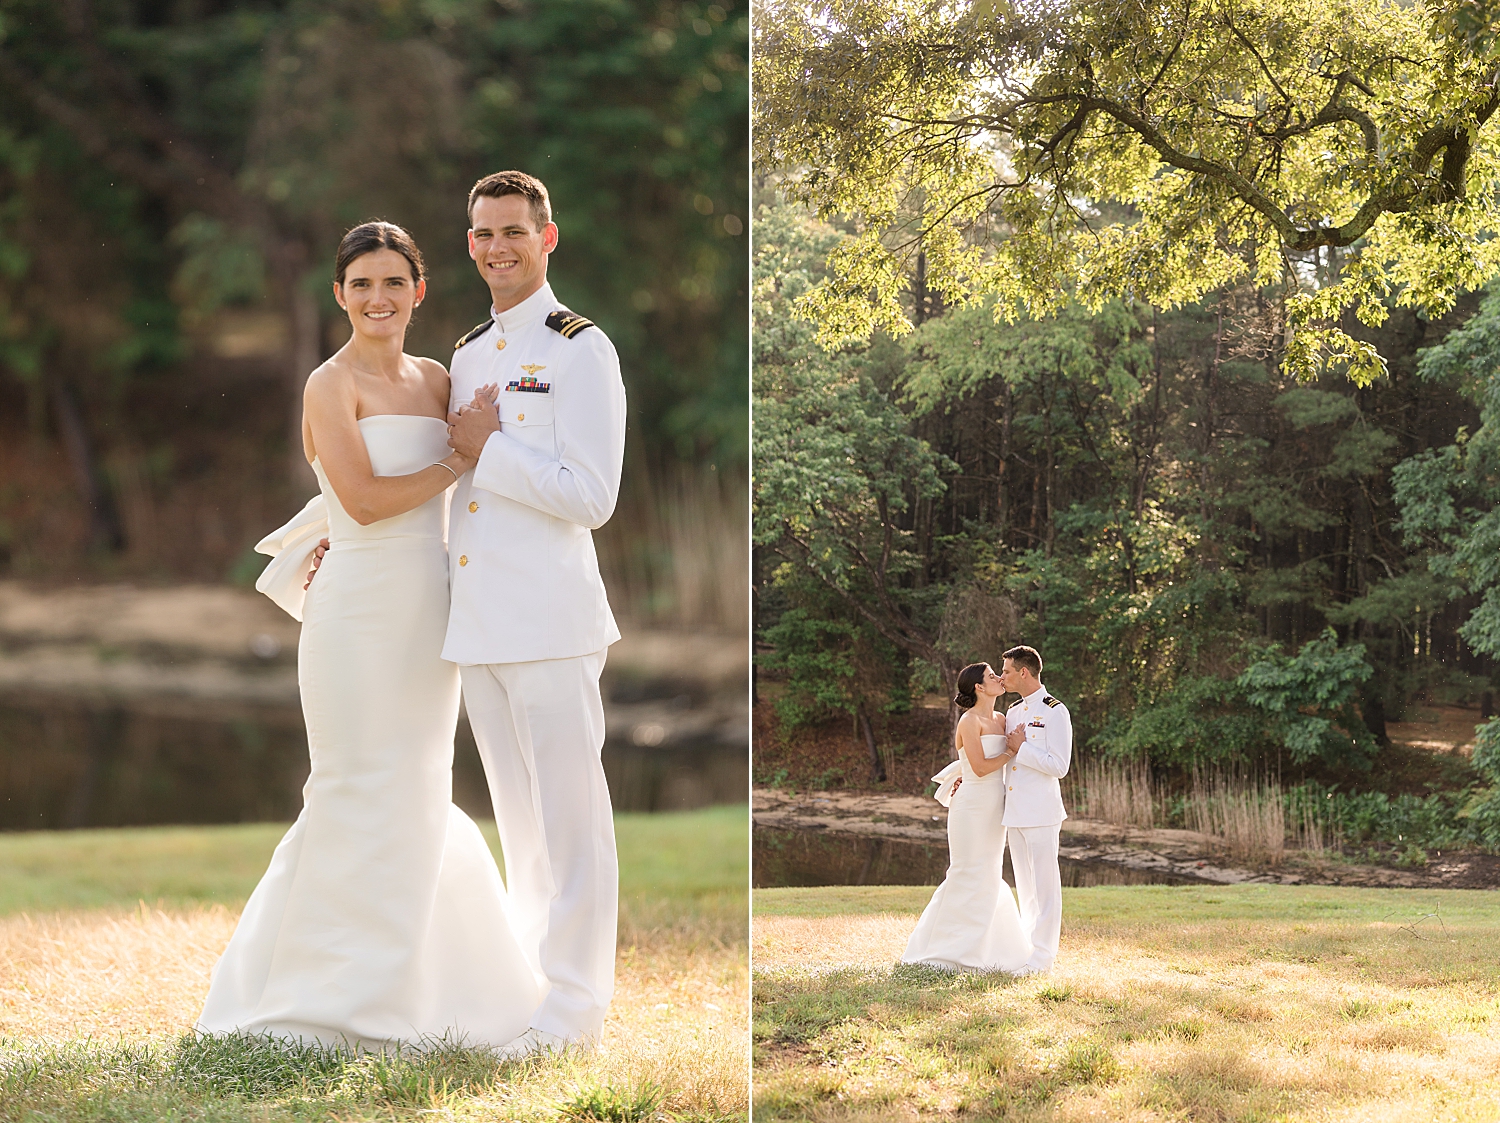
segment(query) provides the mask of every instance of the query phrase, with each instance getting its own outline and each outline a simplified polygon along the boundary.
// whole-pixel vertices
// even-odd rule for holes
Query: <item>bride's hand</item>
[[[304,591],[308,590],[320,567],[324,556],[330,545],[330,539],[324,536],[319,542],[315,549],[312,564],[312,568],[308,571],[306,580],[303,587]]]

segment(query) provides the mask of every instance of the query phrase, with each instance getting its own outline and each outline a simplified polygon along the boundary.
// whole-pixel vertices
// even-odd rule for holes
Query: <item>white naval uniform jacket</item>
[[[492,313],[492,323],[479,334],[471,332],[455,351],[450,369],[453,409],[471,402],[478,387],[498,382],[500,431],[490,436],[477,465],[454,488],[449,525],[451,610],[442,658],[463,665],[518,662],[576,657],[602,650],[620,638],[601,578],[591,532],[609,520],[617,501],[625,442],[626,402],[617,353],[601,329],[591,326],[566,334],[547,325],[548,314],[565,310],[546,283],[539,291],[505,313]]]
[[[1060,779],[1067,774],[1071,763],[1072,735],[1071,717],[1065,705],[1051,696],[1044,686],[1008,708],[1005,716],[1007,734],[1024,723],[1027,735],[1014,761],[1004,768],[1006,796],[1003,824],[1007,827],[1034,827],[1058,825],[1067,818],[1060,791]]]

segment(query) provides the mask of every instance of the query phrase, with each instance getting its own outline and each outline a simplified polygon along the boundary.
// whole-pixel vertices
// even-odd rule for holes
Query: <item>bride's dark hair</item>
[[[345,234],[338,248],[335,263],[335,282],[342,286],[348,266],[360,256],[381,249],[389,249],[401,254],[409,263],[414,284],[425,279],[425,264],[419,249],[409,233],[397,225],[382,221],[371,221],[356,226]]]
[[[977,685],[982,682],[990,666],[986,663],[977,663],[966,666],[957,677],[957,692],[953,700],[960,709],[967,710],[976,705],[978,700],[976,690]]]

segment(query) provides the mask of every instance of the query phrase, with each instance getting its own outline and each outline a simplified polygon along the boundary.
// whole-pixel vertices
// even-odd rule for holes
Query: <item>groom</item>
[[[1028,646],[1018,646],[1004,652],[1000,679],[1005,691],[1022,697],[1006,711],[1007,750],[1017,755],[1002,771],[1007,790],[1003,821],[1010,850],[1023,929],[1033,945],[1032,955],[1019,973],[1029,974],[1050,970],[1058,952],[1062,909],[1061,882],[1058,854],[1061,823],[1067,816],[1061,798],[1060,779],[1067,774],[1071,763],[1072,727],[1067,707],[1049,694],[1039,679],[1043,663],[1038,651]]]
[[[519,942],[551,987],[525,1035],[505,1049],[512,1056],[598,1040],[613,989],[618,875],[610,798],[600,758],[605,729],[599,682],[608,646],[620,638],[600,576],[591,531],[605,524],[615,508],[621,475],[626,423],[625,395],[616,351],[601,329],[559,304],[546,280],[548,258],[559,238],[543,183],[520,171],[502,171],[479,179],[468,196],[468,251],[492,296],[491,316],[458,341],[451,365],[450,445],[478,464],[454,489],[449,528],[451,612],[443,658],[460,664],[466,707],[489,783],[504,854],[509,897]],[[475,395],[491,383],[499,389],[496,404]]]

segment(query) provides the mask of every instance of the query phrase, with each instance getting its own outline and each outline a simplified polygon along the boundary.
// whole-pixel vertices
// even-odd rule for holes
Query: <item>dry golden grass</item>
[[[899,958],[913,927],[913,918],[906,914],[879,913],[875,914],[840,917],[834,922],[827,918],[772,916],[752,918],[754,956],[757,968],[772,968],[789,966],[828,967],[894,962]]]
[[[549,1121],[593,1117],[709,1123],[742,1122],[748,1113],[747,817],[742,806],[668,815],[616,817],[622,872],[617,987],[599,1051],[502,1064],[484,1051],[439,1046],[392,1058],[270,1040],[188,1035],[207,990],[211,970],[232,932],[241,905],[285,828],[281,825],[46,833],[0,839],[0,1123],[151,1123],[165,1119],[244,1123],[418,1119]]]
[[[788,889],[756,894],[752,956],[755,967],[756,1119],[838,1120],[943,1118],[1144,1121],[1164,1120],[1500,1120],[1500,905],[1485,894],[1429,894],[1259,886],[1208,891],[1130,887],[1069,891],[1062,957],[1050,976],[1016,979],[892,967],[930,890],[911,889],[906,910],[893,890],[880,890],[863,913],[854,889],[812,904]],[[1424,917],[1436,907],[1447,927]]]
[[[233,930],[238,915],[220,905],[168,912],[140,906],[136,911],[88,910],[0,918],[0,1037],[60,1039],[76,1037],[154,1036],[181,1032],[193,1024],[207,990],[210,972]]]
[[[744,945],[725,945],[706,928],[701,934],[677,932],[620,949],[616,991],[600,1051],[588,1056],[566,1056],[538,1064],[477,1094],[439,1099],[450,1119],[555,1118],[559,1104],[584,1087],[633,1088],[654,1085],[666,1091],[665,1105],[674,1116],[707,1119],[743,1118],[747,1111],[747,1048],[748,973]],[[0,1038],[37,1044],[87,1039],[168,1046],[194,1022],[207,990],[211,970],[233,930],[238,911],[219,906],[164,910],[141,906],[132,911],[103,909],[0,918]],[[338,1119],[363,1118],[339,1112]]]

